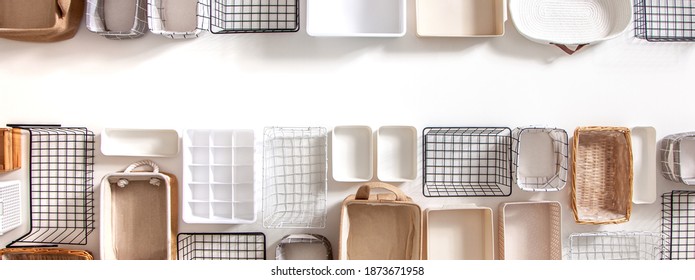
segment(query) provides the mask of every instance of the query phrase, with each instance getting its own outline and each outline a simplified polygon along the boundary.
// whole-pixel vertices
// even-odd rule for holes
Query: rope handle
[[[143,160],[134,163],[130,165],[125,169],[124,173],[130,173],[135,169],[142,166],[149,166],[152,168],[152,172],[155,173],[159,173],[160,171],[159,166],[154,162],[150,160]]]
[[[588,45],[590,44],[586,43],[588,44],[578,44],[575,48],[574,50],[573,50],[566,45],[562,44],[558,44],[552,43],[551,44],[556,46],[562,50],[569,55],[571,55],[575,53],[583,48]]]

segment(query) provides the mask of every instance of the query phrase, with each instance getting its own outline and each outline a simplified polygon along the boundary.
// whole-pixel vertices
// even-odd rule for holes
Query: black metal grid
[[[423,130],[423,194],[428,197],[456,197],[507,196],[511,195],[511,129],[504,127],[428,127]]]
[[[299,13],[300,9],[299,4],[299,0],[213,0],[211,6],[210,31],[215,34],[240,33],[290,32],[295,32],[299,30]]]
[[[569,258],[573,260],[657,260],[662,259],[663,250],[662,237],[660,233],[646,232],[593,232],[589,233],[576,233],[570,235],[570,241]]]
[[[678,190],[662,194],[662,230],[664,238],[665,255],[664,258],[673,260],[688,259],[695,259],[695,191],[681,191]]]
[[[266,239],[264,234],[259,232],[251,233],[179,233],[177,240],[178,260],[265,260],[266,256]]]
[[[87,236],[94,230],[93,166],[94,160],[94,136],[92,132],[85,128],[51,127],[21,127],[29,131],[30,137],[30,162],[29,166],[30,196],[30,230],[27,234],[12,242],[9,246],[18,246],[23,243],[87,245]]]
[[[634,9],[635,21],[635,36],[639,38],[654,42],[695,41],[695,3],[691,0],[636,0]]]

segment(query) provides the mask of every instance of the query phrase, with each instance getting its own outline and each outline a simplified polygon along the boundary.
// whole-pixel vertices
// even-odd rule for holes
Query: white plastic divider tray
[[[13,181],[0,182],[0,236],[20,226],[22,222],[21,191],[21,181],[17,180]]]
[[[177,130],[151,129],[135,129],[105,128],[101,135],[101,150],[104,155],[111,156],[131,156],[154,157],[172,157],[177,155],[179,151],[179,136]]]
[[[185,132],[184,141],[184,177],[183,200],[183,220],[187,223],[239,224],[252,223],[256,219],[254,187],[254,130],[210,130],[190,129]]]
[[[381,181],[390,182],[401,182],[414,180],[417,176],[417,130],[411,126],[383,126],[378,129],[377,134],[377,176]]]
[[[373,150],[372,131],[370,127],[366,126],[336,126],[332,132],[332,143],[331,147],[332,155],[332,173],[335,181],[344,182],[363,182],[370,181],[373,176]]]
[[[307,32],[310,36],[359,37],[400,37],[405,35],[406,31],[406,0],[307,0]]]
[[[565,130],[556,128],[530,127],[521,127],[514,130],[512,134],[512,142],[513,162],[512,171],[515,182],[519,188],[525,191],[559,191],[563,189],[566,184],[568,175],[568,136]]]
[[[507,17],[506,0],[416,0],[416,9],[417,35],[424,37],[495,37],[504,35],[505,31],[505,24]]]
[[[562,260],[561,221],[561,206],[559,202],[516,202],[502,204],[499,219],[499,234],[498,238],[499,248],[499,257],[503,260]]]
[[[656,131],[654,127],[634,127],[631,131],[631,140],[633,155],[633,192],[632,201],[636,204],[650,204],[655,202],[657,197],[656,184]]]
[[[493,216],[492,209],[484,207],[464,206],[436,209],[425,209],[423,224],[423,259],[436,260],[494,260],[494,245]]]

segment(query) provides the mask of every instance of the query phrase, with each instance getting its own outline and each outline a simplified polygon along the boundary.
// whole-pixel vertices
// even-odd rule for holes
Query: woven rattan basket
[[[72,250],[56,248],[7,248],[5,249],[0,249],[0,260],[93,260],[93,256],[88,251],[80,250]]]
[[[573,145],[572,204],[576,222],[580,224],[615,224],[629,221],[631,210],[633,171],[630,129],[622,127],[580,127],[575,130]]]

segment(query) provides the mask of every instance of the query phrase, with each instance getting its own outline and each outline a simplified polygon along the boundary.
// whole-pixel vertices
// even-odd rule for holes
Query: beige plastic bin
[[[448,207],[437,209],[426,209],[423,216],[423,259],[428,260],[494,260],[494,245],[493,216],[492,209],[484,207],[478,207],[472,206]]]
[[[505,31],[505,23],[507,19],[506,6],[506,0],[416,0],[416,16],[417,32],[418,36],[427,37],[495,37],[504,35]]]
[[[562,260],[561,221],[561,206],[559,202],[515,202],[503,204],[500,209],[498,245],[500,259],[505,260]]]

